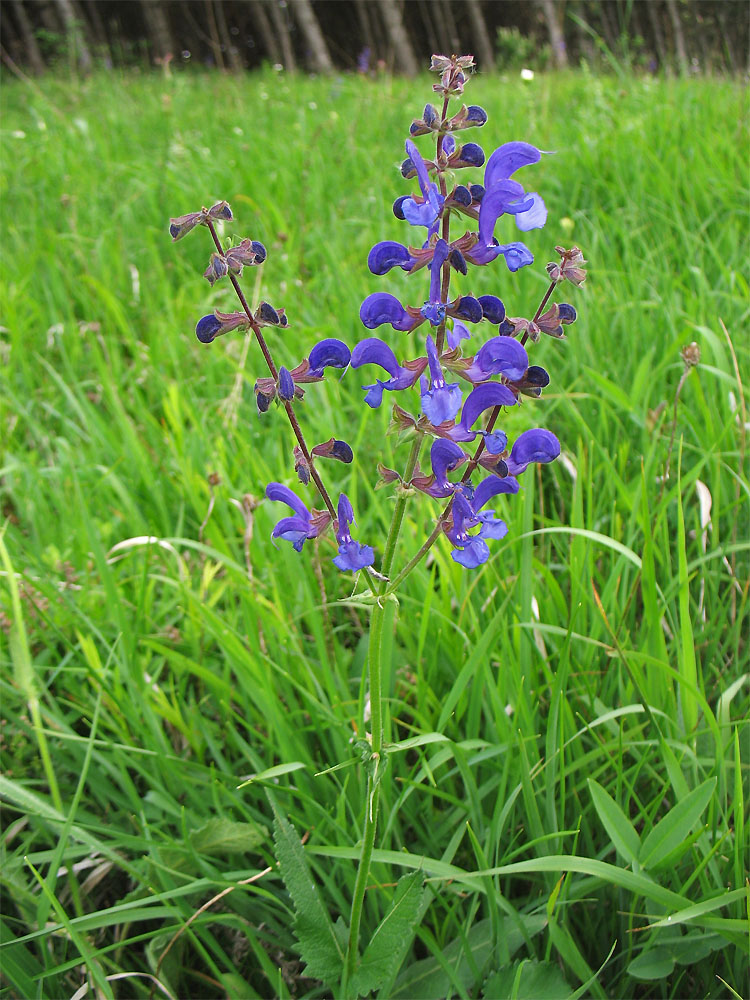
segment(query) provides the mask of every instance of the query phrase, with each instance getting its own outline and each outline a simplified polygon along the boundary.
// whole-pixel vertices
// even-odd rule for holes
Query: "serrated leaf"
[[[289,821],[282,816],[273,797],[267,793],[274,815],[274,841],[283,881],[292,898],[295,909],[295,919],[294,928],[298,941],[302,958],[306,965],[304,972],[307,977],[320,980],[328,985],[338,984],[343,966],[344,956],[343,942],[347,932],[337,934],[314,880],[300,840]]]
[[[627,972],[635,978],[645,980],[654,980],[661,979],[672,973],[674,966],[674,958],[666,947],[656,946],[643,952],[630,962],[627,967]]]
[[[637,861],[641,845],[637,832],[619,805],[606,791],[600,784],[593,779],[588,779],[588,783],[595,809],[611,841],[622,858],[633,866],[637,866]]]
[[[561,1000],[570,996],[571,988],[564,978],[558,966],[550,962],[540,962],[533,960],[524,960],[507,966],[490,976],[484,983],[482,994],[488,1000],[515,1000],[519,998],[526,1000]]]
[[[192,846],[196,852],[211,855],[220,855],[236,853],[248,853],[267,841],[269,833],[267,828],[257,824],[244,822],[237,822],[221,817],[215,817],[199,828],[190,832],[189,838]]]
[[[643,841],[639,854],[640,864],[647,869],[653,869],[668,857],[687,837],[705,809],[714,791],[717,779],[711,778],[696,788],[680,801],[660,820]]]
[[[395,977],[415,934],[423,892],[422,886],[424,876],[420,870],[404,875],[399,879],[391,906],[374,933],[366,948],[360,964],[351,981],[351,990],[363,995],[380,988],[389,976]]]

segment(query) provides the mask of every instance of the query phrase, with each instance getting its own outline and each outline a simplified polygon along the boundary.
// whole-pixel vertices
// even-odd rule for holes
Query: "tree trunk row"
[[[146,50],[151,61],[163,65],[171,59],[212,65],[224,71],[238,72],[269,61],[293,72],[299,67],[325,75],[337,68],[357,68],[364,73],[383,68],[409,76],[424,68],[433,52],[474,54],[481,72],[518,68],[515,61],[526,58],[533,67],[576,65],[581,61],[610,64],[614,58],[629,68],[687,73],[695,70],[746,72],[750,61],[750,4],[744,0],[533,0],[523,5],[492,0],[187,0],[4,0],[2,55],[7,65],[23,66],[27,72],[41,73],[52,64],[63,62],[86,74],[97,62],[109,66],[138,61]]]

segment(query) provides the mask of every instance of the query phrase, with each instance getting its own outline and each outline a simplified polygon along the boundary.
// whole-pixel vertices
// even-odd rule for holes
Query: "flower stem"
[[[382,758],[384,737],[382,685],[383,666],[382,661],[384,628],[388,609],[386,601],[394,592],[387,579],[382,579],[371,615],[368,655],[368,667],[372,733],[371,741],[373,768],[368,778],[364,835],[352,901],[348,949],[342,989],[343,994],[356,968],[359,951],[359,931],[371,859],[375,841],[380,785],[384,762]],[[388,578],[394,558],[409,496],[405,491],[397,498],[385,547],[381,568],[382,576]],[[425,433],[417,432],[407,461],[403,478],[406,483],[412,478]]]
[[[293,408],[291,401],[285,401],[284,405],[291,427],[303,454],[315,485],[332,518],[336,519],[336,512],[329,494],[318,473]],[[260,326],[255,319],[247,301],[236,277],[230,273],[229,278],[239,300],[252,328],[272,378],[278,379],[278,371]],[[213,223],[209,218],[207,225],[219,254],[223,255],[223,249]]]

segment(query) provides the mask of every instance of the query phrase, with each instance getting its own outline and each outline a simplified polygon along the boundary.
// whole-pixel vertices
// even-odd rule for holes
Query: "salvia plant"
[[[549,429],[533,428],[512,436],[513,409],[540,396],[551,380],[545,368],[530,363],[528,350],[544,334],[560,340],[577,315],[571,304],[552,301],[555,290],[566,281],[578,287],[586,278],[581,250],[556,246],[557,260],[547,264],[549,284],[533,314],[511,316],[499,294],[471,295],[471,269],[503,260],[511,275],[534,261],[523,241],[500,242],[497,231],[505,227],[523,232],[544,227],[548,214],[542,197],[518,180],[546,154],[524,140],[499,145],[488,157],[477,142],[461,141],[465,132],[486,127],[487,112],[460,100],[474,66],[473,56],[432,56],[431,68],[440,78],[432,87],[436,97],[411,124],[400,174],[419,188],[396,198],[392,212],[407,228],[406,242],[380,241],[370,249],[366,265],[379,278],[398,267],[423,285],[408,305],[386,290],[373,291],[360,306],[360,320],[367,331],[390,327],[396,335],[363,337],[353,348],[338,338],[321,339],[298,364],[278,364],[267,332],[282,330],[290,323],[283,308],[264,301],[252,309],[239,282],[244,268],[262,265],[268,255],[262,243],[246,238],[224,247],[216,224],[234,221],[227,201],[170,220],[170,234],[176,242],[200,225],[208,228],[215,246],[204,275],[211,285],[228,278],[242,308],[203,316],[196,325],[197,340],[206,345],[231,332],[252,330],[268,370],[254,385],[258,414],[265,420],[273,405],[286,413],[294,436],[293,455],[297,489],[276,481],[265,485],[265,498],[288,509],[273,527],[272,539],[290,543],[296,551],[332,530],[339,550],[332,561],[341,572],[366,574],[365,590],[357,597],[369,606],[368,696],[361,699],[363,737],[354,742],[368,776],[360,858],[348,922],[333,923],[316,892],[299,841],[273,801],[277,849],[283,877],[297,907],[296,931],[308,975],[353,996],[381,988],[395,976],[425,905],[419,872],[402,878],[390,909],[362,953],[359,930],[377,826],[379,794],[388,758],[383,722],[382,663],[384,630],[393,628],[398,588],[436,543],[451,545],[451,558],[471,572],[492,558],[492,544],[505,536],[509,527],[489,506],[496,496],[516,494],[529,465],[550,463],[560,455],[559,439]],[[396,493],[390,528],[383,546],[352,537],[356,511],[348,495],[329,491],[322,474],[323,459],[349,463],[356,460],[349,443],[334,436],[310,447],[297,415],[306,392],[330,375],[365,369],[364,403],[376,409],[393,393],[391,429],[408,448],[402,472],[379,465],[379,484]],[[406,507],[421,495],[424,499],[425,541],[395,568]],[[302,500],[299,486],[318,496]]]

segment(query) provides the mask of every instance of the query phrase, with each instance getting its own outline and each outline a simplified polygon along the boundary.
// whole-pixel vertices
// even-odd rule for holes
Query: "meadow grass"
[[[238,220],[228,231],[265,242],[269,260],[244,287],[286,309],[292,325],[271,339],[280,363],[294,366],[320,336],[360,340],[359,303],[374,289],[415,296],[407,275],[373,280],[364,261],[376,239],[405,239],[390,202],[408,190],[397,173],[408,123],[421,112],[431,81],[287,78],[270,71],[246,77],[99,75],[84,81],[46,78],[32,87],[6,81],[2,95],[2,586],[2,963],[5,997],[70,997],[86,980],[100,997],[148,996],[156,975],[173,996],[324,996],[326,990],[301,976],[290,899],[276,869],[267,789],[300,834],[330,915],[347,917],[362,826],[365,777],[351,747],[366,661],[367,614],[331,563],[332,539],[301,556],[268,538],[279,512],[258,501],[268,480],[292,483],[290,436],[281,417],[256,415],[251,385],[264,368],[253,344],[243,364],[241,336],[203,348],[192,334],[196,319],[214,307],[234,309],[229,289],[200,278],[211,250],[202,230],[174,249],[167,219],[226,197]],[[533,355],[553,376],[549,391],[507,421],[510,434],[538,424],[556,431],[565,455],[499,508],[512,529],[488,565],[466,573],[441,543],[405,583],[388,659],[386,733],[393,747],[363,924],[366,941],[405,870],[422,869],[430,894],[412,948],[381,997],[721,997],[746,989],[749,663],[747,414],[741,379],[748,371],[748,105],[740,85],[720,80],[605,79],[572,73],[520,81],[477,76],[469,99],[487,108],[484,149],[518,137],[555,152],[535,168],[533,183],[551,209],[547,228],[526,235],[537,262],[513,278],[500,266],[473,270],[463,288],[502,296],[511,315],[529,315],[540,298],[555,243],[580,245],[591,264],[585,288],[568,296],[580,313],[566,343],[544,340]],[[357,460],[331,477],[354,500],[360,538],[382,549],[392,501],[374,488],[377,461],[399,468],[404,453],[386,432],[390,413],[362,406],[359,372],[309,389],[302,415],[312,440],[345,435]],[[427,499],[410,504],[397,567],[419,546],[437,509]],[[695,339],[703,355],[675,403],[683,345]],[[669,480],[662,483],[675,413]]]

